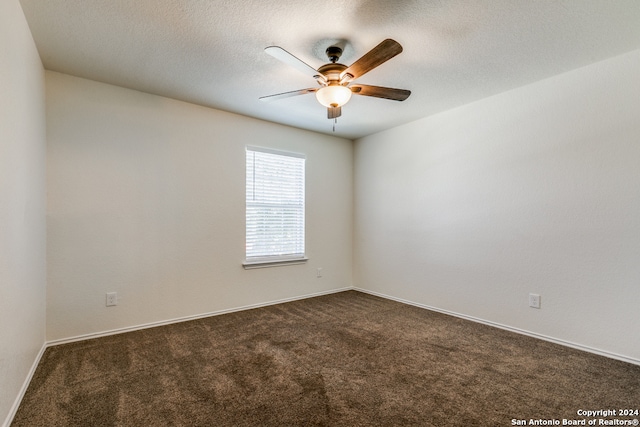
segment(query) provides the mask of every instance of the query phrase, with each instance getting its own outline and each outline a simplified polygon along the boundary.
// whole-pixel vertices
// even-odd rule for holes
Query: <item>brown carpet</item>
[[[353,291],[47,348],[11,426],[470,426],[511,426],[513,419],[584,419],[577,410],[640,408],[640,367],[464,320]],[[640,417],[607,417],[627,420]]]

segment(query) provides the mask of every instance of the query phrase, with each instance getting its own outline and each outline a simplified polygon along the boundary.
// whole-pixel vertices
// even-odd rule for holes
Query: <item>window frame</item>
[[[245,148],[245,258],[242,264],[245,269],[250,269],[281,266],[288,265],[305,264],[308,260],[306,253],[306,154],[263,147],[246,145]],[[248,167],[247,160],[249,151],[301,159],[303,159],[302,190],[302,214],[303,250],[302,254],[288,254],[257,256],[247,257],[247,237],[249,229],[249,224],[247,216],[248,210],[248,175],[247,171]]]

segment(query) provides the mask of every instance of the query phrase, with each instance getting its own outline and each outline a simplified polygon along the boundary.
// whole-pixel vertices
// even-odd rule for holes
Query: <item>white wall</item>
[[[14,404],[44,343],[45,335],[45,296],[46,292],[45,235],[45,138],[44,71],[18,0],[0,1],[0,422],[8,420],[15,408]]]
[[[355,141],[354,285],[375,292],[566,341],[640,361],[640,340],[636,339],[640,318],[640,87],[640,50]],[[528,308],[529,292],[542,294],[542,309]]]
[[[323,292],[352,285],[352,141],[286,127],[152,95],[47,71],[48,286],[47,309],[47,339],[54,340]],[[245,155],[245,145],[263,146],[303,153],[307,155],[307,264],[244,271]],[[118,291],[119,302],[116,307],[105,307],[105,292]],[[318,267],[323,268],[324,277],[315,278]]]

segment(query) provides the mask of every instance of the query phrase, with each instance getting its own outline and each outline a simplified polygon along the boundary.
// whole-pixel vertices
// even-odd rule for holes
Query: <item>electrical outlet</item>
[[[317,278],[321,278],[322,276],[322,268],[317,268]]]
[[[529,305],[530,307],[540,309],[541,305],[541,296],[538,294],[534,294],[530,293],[529,296]]]
[[[116,306],[117,304],[117,293],[115,292],[110,292],[106,294],[106,306]]]

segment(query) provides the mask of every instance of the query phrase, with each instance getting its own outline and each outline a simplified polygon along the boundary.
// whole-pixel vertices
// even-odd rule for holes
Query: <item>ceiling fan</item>
[[[403,101],[409,97],[412,92],[408,90],[360,84],[352,84],[355,80],[402,52],[402,46],[394,40],[386,39],[376,46],[350,66],[343,65],[337,62],[342,54],[343,50],[340,46],[330,46],[325,50],[330,62],[315,69],[280,47],[272,46],[266,48],[265,52],[283,62],[316,79],[320,87],[304,89],[261,97],[260,100],[265,101],[279,100],[293,96],[315,93],[318,101],[327,108],[329,119],[337,119],[341,114],[341,107],[349,101],[352,94],[381,98],[398,101]]]

